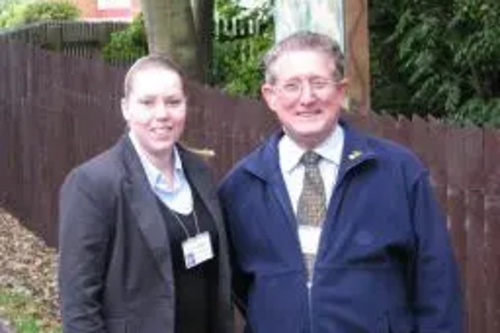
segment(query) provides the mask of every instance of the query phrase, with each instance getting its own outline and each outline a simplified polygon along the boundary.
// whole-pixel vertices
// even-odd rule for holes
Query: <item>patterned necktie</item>
[[[319,168],[319,163],[321,156],[312,151],[308,151],[301,157],[301,163],[304,165],[305,169],[302,191],[299,198],[297,209],[297,218],[299,225],[320,226],[325,216],[326,206],[325,192],[324,185]]]
[[[297,209],[297,220],[299,225],[320,227],[323,222],[325,216],[326,204],[324,185],[319,168],[319,163],[321,156],[312,151],[308,151],[301,157],[301,162],[305,168],[302,191],[299,198]],[[309,281],[311,281],[313,273],[316,255],[309,253],[304,253],[304,259],[308,274]]]

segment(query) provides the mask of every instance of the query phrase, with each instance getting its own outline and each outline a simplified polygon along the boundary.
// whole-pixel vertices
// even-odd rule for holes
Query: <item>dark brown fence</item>
[[[119,105],[124,68],[106,66],[102,61],[67,56],[12,42],[0,43],[0,196],[0,205],[24,221],[25,225],[45,239],[48,244],[56,246],[56,231],[57,191],[66,173],[74,166],[111,145],[123,132],[124,124],[120,114]],[[434,120],[414,119],[397,119],[373,114],[369,116],[346,115],[354,125],[375,134],[393,139],[413,149],[430,168],[437,195],[448,216],[448,222],[463,275],[467,305],[468,333],[500,333],[500,213],[500,135],[498,131],[475,128],[459,128],[441,124]],[[259,101],[228,97],[217,91],[194,84],[189,84],[190,106],[185,142],[195,147],[213,149],[217,155],[209,161],[218,179],[240,157],[246,153],[267,135],[276,125],[271,114]]]
[[[108,43],[111,33],[125,29],[129,24],[125,22],[95,22],[73,21],[47,21],[9,29],[0,30],[0,42],[5,41],[17,41],[37,45],[46,49],[56,50],[68,54],[78,56],[84,56],[90,58],[101,58],[101,53],[102,47]]]

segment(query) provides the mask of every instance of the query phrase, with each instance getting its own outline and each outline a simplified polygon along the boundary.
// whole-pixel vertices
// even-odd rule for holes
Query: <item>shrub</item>
[[[245,32],[240,31],[234,35],[228,35],[221,33],[215,35],[213,41],[213,56],[211,67],[210,83],[233,95],[239,95],[255,97],[259,96],[260,86],[263,79],[263,73],[261,69],[261,59],[264,53],[272,44],[274,40],[274,23],[272,15],[272,7],[269,2],[265,3],[260,7],[248,10],[241,7],[235,2],[224,0],[217,0],[217,9],[219,18],[230,22],[236,17],[244,24],[252,22],[259,25],[258,32]]]
[[[32,2],[27,6],[24,12],[24,23],[26,24],[38,22],[42,21],[55,20],[76,20],[80,16],[80,12],[78,8],[72,3],[68,1],[57,1],[59,2],[49,1]]]
[[[272,43],[273,38],[270,29],[268,29],[259,35],[254,35],[239,39],[235,39],[227,41],[215,40],[212,64],[211,69],[211,83],[230,94],[254,97],[258,96],[263,78],[263,74],[260,66],[263,53],[269,48]]]
[[[0,27],[7,28],[33,23],[50,20],[74,20],[78,18],[80,14],[79,9],[72,3],[65,1],[56,2],[52,1],[28,2],[10,1],[0,8]]]
[[[145,30],[143,15],[139,14],[128,27],[124,30],[112,33],[108,44],[103,48],[102,53],[104,59],[109,62],[114,63],[126,61],[132,61],[142,56],[147,54],[148,50],[147,41]]]
[[[26,3],[22,3],[18,1],[9,1],[0,7],[0,28],[6,28],[18,26],[23,24],[24,17],[23,14],[28,4]]]

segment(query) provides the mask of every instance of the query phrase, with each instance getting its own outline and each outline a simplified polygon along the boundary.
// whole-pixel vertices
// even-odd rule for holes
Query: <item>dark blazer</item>
[[[127,136],[123,137],[114,147],[73,170],[67,177],[60,191],[59,236],[60,261],[59,274],[62,318],[64,332],[111,332],[174,333],[175,299],[171,255],[166,226],[137,154]],[[209,171],[198,157],[178,146],[183,166],[192,187],[197,191],[216,224],[219,235],[219,252],[217,257],[219,269],[218,296],[215,313],[217,325],[216,332],[232,332],[232,311],[230,303],[230,275],[225,234],[219,205]]]

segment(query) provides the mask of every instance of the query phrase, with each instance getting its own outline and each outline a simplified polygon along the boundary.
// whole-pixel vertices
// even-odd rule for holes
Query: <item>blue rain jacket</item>
[[[322,232],[311,287],[307,286],[306,269],[300,249],[296,221],[279,166],[277,145],[283,132],[277,133],[237,164],[221,183],[220,193],[233,250],[235,298],[247,321],[246,332],[259,333],[411,333],[462,333],[462,300],[457,267],[444,220],[430,186],[428,172],[411,152],[396,143],[360,134],[342,122],[345,133],[345,144],[337,182],[330,201]]]

